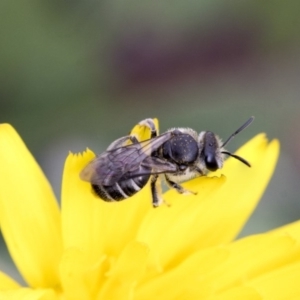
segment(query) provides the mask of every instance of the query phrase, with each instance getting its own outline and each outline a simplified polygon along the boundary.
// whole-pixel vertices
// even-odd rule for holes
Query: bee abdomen
[[[150,175],[142,175],[144,176],[140,176],[133,178],[127,179],[116,183],[111,186],[104,186],[96,185],[92,184],[92,188],[95,193],[102,199],[107,202],[120,201],[128,198],[132,196],[142,189],[145,186],[149,179]]]
[[[91,186],[94,193],[98,196],[103,200],[108,202],[112,202],[115,201],[107,192],[105,188],[99,185],[92,184]]]
[[[108,202],[119,201],[126,199],[129,197],[117,183],[111,186],[108,186],[92,185],[93,191],[103,200]]]

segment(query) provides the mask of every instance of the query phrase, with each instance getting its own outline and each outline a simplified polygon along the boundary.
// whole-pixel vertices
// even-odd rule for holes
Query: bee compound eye
[[[205,162],[206,168],[210,171],[215,171],[220,168],[219,167],[216,157],[213,155],[207,155],[205,158]]]

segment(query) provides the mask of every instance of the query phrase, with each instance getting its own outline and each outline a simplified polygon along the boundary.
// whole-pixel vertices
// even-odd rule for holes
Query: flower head
[[[82,154],[69,154],[64,167],[60,210],[48,181],[16,132],[10,125],[4,124],[0,126],[0,225],[10,254],[29,287],[22,287],[6,274],[0,272],[0,299],[141,299],[291,299],[300,297],[300,290],[296,280],[300,275],[300,223],[295,223],[264,234],[252,236],[234,241],[261,197],[273,173],[279,152],[278,140],[268,143],[263,134],[256,136],[238,151],[238,155],[247,158],[252,166],[251,170],[230,157],[226,162],[223,169],[210,177],[200,177],[183,184],[187,189],[197,192],[197,195],[181,195],[170,189],[163,197],[170,206],[163,205],[156,209],[152,208],[149,184],[134,196],[125,201],[110,203],[102,201],[91,192],[90,184],[80,180],[79,173],[94,156],[93,152],[88,150]],[[138,126],[133,129],[143,139],[149,137],[149,132]]]

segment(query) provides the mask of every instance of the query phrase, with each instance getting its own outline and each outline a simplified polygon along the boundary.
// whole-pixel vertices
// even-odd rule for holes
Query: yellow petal
[[[252,236],[233,243],[226,246],[218,246],[200,251],[188,257],[178,266],[149,278],[138,286],[136,294],[137,299],[146,300],[157,294],[156,299],[243,299],[276,299],[276,293],[271,293],[272,280],[279,280],[275,284],[281,288],[283,285],[279,283],[280,277],[285,271],[293,283],[285,284],[296,292],[287,292],[281,291],[282,295],[287,295],[287,298],[282,297],[277,299],[291,299],[288,296],[292,294],[299,295],[299,289],[293,286],[297,284],[296,277],[296,273],[299,279],[300,268],[294,267],[286,268],[293,265],[289,264],[291,256],[297,267],[300,259],[300,245],[289,236],[278,235],[262,234],[263,235]],[[260,291],[267,290],[264,294]],[[268,282],[266,286],[263,283]]]
[[[0,291],[0,300],[59,300],[59,299],[56,295],[53,290],[46,289],[44,290],[34,290],[27,288],[19,288],[21,289],[14,290]]]
[[[229,252],[227,249],[219,248],[215,248],[211,249],[206,249],[198,252],[188,257],[179,265],[176,268],[155,274],[150,278],[148,273],[137,287],[136,292],[136,299],[148,300],[153,299],[153,295],[155,295],[155,299],[159,300],[168,299],[204,299],[211,294],[214,289],[213,282],[209,285],[200,285],[199,282],[210,270],[222,263],[228,258]]]
[[[174,190],[168,191],[163,197],[170,206],[164,205],[156,209],[149,211],[139,229],[137,238],[146,243],[160,256],[158,259],[165,268],[170,267],[171,261],[182,261],[182,258],[187,256],[192,252],[196,251],[201,238],[201,231],[203,231],[203,225],[210,219],[216,208],[216,199],[212,198],[217,189],[226,183],[226,177],[216,178],[206,178],[202,177],[197,179],[199,185],[196,191],[194,186],[190,190],[199,192],[197,195],[180,195]],[[210,227],[205,229],[213,234]],[[172,198],[176,199],[175,203]],[[189,186],[186,183],[185,187]]]
[[[0,193],[0,221],[4,237],[10,253],[19,270],[27,282],[34,287],[47,287],[57,285],[59,281],[58,276],[58,262],[60,258],[61,252],[60,217],[58,206],[54,195],[50,185],[42,171],[32,156],[15,130],[9,124],[2,124],[0,127],[0,180],[1,184]]]
[[[140,278],[144,272],[146,266],[149,250],[147,246],[141,243],[137,242],[131,242],[124,248],[118,259],[112,268],[112,270],[107,274],[108,278],[100,292],[97,298],[98,300],[105,299],[115,300],[124,299],[130,300],[133,299],[133,291]]]
[[[83,299],[87,300],[91,299],[91,300],[95,299],[95,297],[103,280],[104,274],[105,269],[104,268],[105,256],[99,256],[99,261],[95,264],[91,264],[90,259],[87,254],[77,249],[73,248],[70,248],[64,252],[60,266],[60,270],[62,285],[63,289],[64,299],[76,300],[76,299],[80,300]]]
[[[299,254],[300,249],[295,240],[288,236],[263,234],[262,235],[252,236],[243,239],[223,247],[228,250],[229,254],[228,259],[210,270],[202,280],[200,285],[213,285],[214,287],[215,293],[221,293],[229,289],[242,285],[247,285],[253,279],[264,274],[270,273],[289,262],[289,257]]]
[[[122,248],[134,237],[146,210],[152,209],[149,184],[138,193],[129,199],[119,202],[105,202],[93,194],[90,183],[82,181],[79,177],[79,173],[84,167],[95,155],[90,151],[88,151],[81,156],[70,154],[66,161],[64,170],[62,190],[62,221],[64,245],[65,249],[73,247],[87,253],[92,261],[96,262],[101,253],[112,256],[117,256]]]
[[[264,300],[265,298],[260,295],[256,289],[249,287],[236,287],[225,291],[219,295],[218,296],[214,295],[213,297],[206,299],[209,300],[257,300]]]
[[[18,288],[21,286],[18,283],[7,275],[1,272],[0,273],[0,291],[4,291],[5,290]]]
[[[299,282],[300,274],[300,261],[299,261],[278,269],[278,270],[265,274],[255,279],[248,284],[257,290],[260,294],[264,300],[296,300],[300,298],[300,286]]]

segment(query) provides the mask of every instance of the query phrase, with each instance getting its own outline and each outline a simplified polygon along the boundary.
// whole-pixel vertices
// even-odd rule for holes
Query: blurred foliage
[[[295,133],[299,131],[299,85],[300,57],[299,53],[300,2],[295,0],[281,1],[227,1],[213,0],[162,1],[154,2],[149,0],[71,1],[41,1],[1,0],[0,5],[0,122],[9,122],[17,129],[46,172],[59,198],[62,166],[68,150],[82,151],[87,145],[97,152],[103,151],[108,143],[129,131],[135,123],[147,117],[160,117],[162,130],[175,126],[188,126],[199,130],[208,129],[226,137],[251,115],[256,115],[256,121],[247,131],[233,141],[229,147],[232,151],[257,132],[266,131],[271,138],[279,137],[282,143],[282,154],[277,173],[268,191],[243,234],[265,230],[299,218],[298,182],[300,177],[300,165],[299,161],[300,139]],[[0,267],[7,268],[7,254],[1,254]]]

